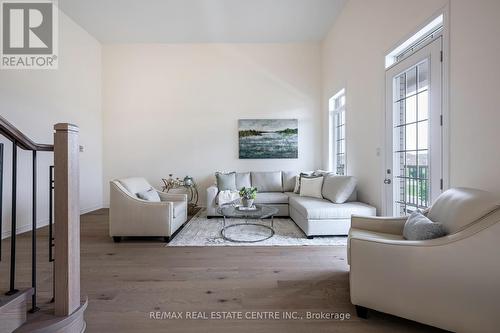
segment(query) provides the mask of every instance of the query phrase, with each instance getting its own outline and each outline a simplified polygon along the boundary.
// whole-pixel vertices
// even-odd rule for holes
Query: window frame
[[[344,87],[329,99],[329,169],[340,175],[346,175],[347,173],[346,129],[346,92]],[[344,162],[342,171],[339,168],[339,158],[343,155]],[[341,125],[342,120],[343,118],[343,122]]]

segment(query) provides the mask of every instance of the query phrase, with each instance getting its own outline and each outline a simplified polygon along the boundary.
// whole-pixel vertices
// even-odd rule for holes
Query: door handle
[[[385,180],[384,178],[384,184],[391,184],[391,179],[386,178]]]

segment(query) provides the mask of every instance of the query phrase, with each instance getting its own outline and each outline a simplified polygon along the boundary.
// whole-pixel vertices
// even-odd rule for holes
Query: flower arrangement
[[[248,207],[252,207],[257,195],[257,188],[253,187],[244,187],[240,189],[239,193],[243,206]]]

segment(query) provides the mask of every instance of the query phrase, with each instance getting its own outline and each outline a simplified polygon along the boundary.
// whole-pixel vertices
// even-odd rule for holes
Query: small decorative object
[[[169,178],[167,179],[163,178],[162,180],[164,184],[162,191],[165,192],[169,192],[170,190],[184,187],[187,191],[189,204],[189,209],[192,210],[196,209],[198,200],[198,189],[196,184],[191,176],[185,176],[182,180],[179,178],[173,178],[173,174],[169,174]]]
[[[239,119],[239,159],[298,159],[298,119]]]
[[[243,187],[239,192],[239,193],[243,207],[247,207],[248,208],[252,207],[255,199],[257,195],[257,188],[253,187]]]
[[[191,186],[193,183],[193,178],[189,176],[185,176],[184,181],[184,186]]]

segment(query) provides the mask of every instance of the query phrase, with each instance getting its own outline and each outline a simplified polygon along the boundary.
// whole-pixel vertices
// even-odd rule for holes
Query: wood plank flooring
[[[89,305],[86,312],[87,332],[221,332],[443,332],[434,328],[388,315],[372,311],[368,320],[358,318],[349,300],[348,269],[345,247],[165,247],[163,242],[154,239],[128,240],[114,244],[108,234],[108,211],[104,209],[81,216],[81,275],[82,295],[89,295]],[[38,232],[38,246],[39,256],[38,271],[39,300],[42,306],[51,299],[51,265],[48,261],[47,227]],[[223,320],[185,319],[186,311],[209,316],[213,312],[240,312],[245,316],[252,316],[256,312],[294,313],[299,319],[279,320]],[[18,289],[30,286],[30,233],[18,236]],[[2,243],[4,257],[0,265],[0,292],[8,289],[8,240]],[[321,313],[349,313],[351,318],[347,320],[305,320],[306,312]],[[184,319],[150,319],[152,312],[180,312]]]

